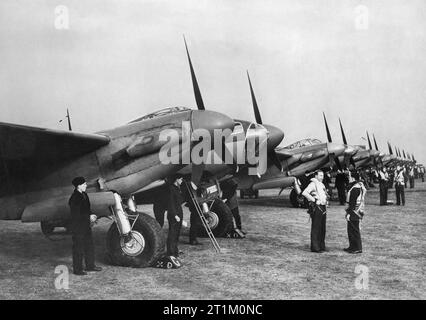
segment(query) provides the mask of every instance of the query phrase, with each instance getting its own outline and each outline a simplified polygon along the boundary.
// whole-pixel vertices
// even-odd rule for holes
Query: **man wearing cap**
[[[90,201],[86,192],[87,184],[84,177],[76,177],[71,181],[75,188],[74,191],[69,200],[69,204],[71,211],[71,226],[73,246],[72,248],[73,266],[73,272],[77,275],[86,275],[86,271],[101,271],[101,268],[96,266],[95,263],[94,246],[92,237],[91,226],[97,220],[97,216],[91,212]],[[86,269],[83,269],[83,257],[84,257]]]
[[[312,222],[311,231],[311,251],[319,253],[326,251],[325,243],[326,227],[326,207],[328,202],[328,198],[325,186],[322,182],[324,177],[324,172],[320,170],[315,173],[314,179],[313,177],[310,183],[305,189],[302,194],[309,202]]]
[[[355,172],[349,177],[350,181],[349,188],[346,201],[347,203],[346,213],[345,217],[347,221],[347,230],[349,243],[349,247],[343,250],[349,253],[354,254],[362,253],[362,245],[360,229],[360,224],[364,215],[365,198],[366,190],[365,186],[360,180],[359,174]]]

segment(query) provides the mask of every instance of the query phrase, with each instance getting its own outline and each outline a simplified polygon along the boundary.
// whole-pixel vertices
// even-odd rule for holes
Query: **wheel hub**
[[[145,241],[143,236],[140,232],[136,231],[131,231],[129,236],[128,236],[126,240],[123,236],[120,240],[120,245],[123,251],[126,255],[132,256],[136,256],[143,252],[143,251],[145,247]]]
[[[209,226],[211,230],[215,229],[218,225],[219,223],[219,219],[218,215],[214,212],[213,211],[209,211],[206,216],[206,219]]]

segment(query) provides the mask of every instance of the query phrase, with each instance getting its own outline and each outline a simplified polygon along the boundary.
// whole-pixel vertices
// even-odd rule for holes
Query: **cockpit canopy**
[[[284,149],[295,149],[303,147],[315,145],[323,143],[320,140],[316,139],[303,139],[283,148]]]
[[[171,114],[178,113],[186,111],[192,110],[192,109],[185,107],[171,107],[169,108],[165,108],[149,114],[131,121],[131,122],[128,123],[133,123],[145,120],[151,119],[162,116]]]

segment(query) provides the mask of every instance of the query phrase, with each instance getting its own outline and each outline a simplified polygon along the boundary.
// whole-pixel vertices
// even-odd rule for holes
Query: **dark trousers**
[[[338,193],[339,203],[342,205],[344,205],[346,201],[346,194],[345,190],[346,191],[344,186],[338,186],[337,189]]]
[[[236,228],[241,230],[242,226],[241,221],[241,217],[239,213],[239,208],[237,207],[233,209],[232,208],[231,212],[235,221],[235,224]]]
[[[399,204],[405,205],[405,190],[404,185],[395,184],[396,195],[396,199],[397,205],[401,205]]]
[[[360,221],[358,220],[351,220],[351,217],[349,222],[348,220],[347,226],[347,230],[349,242],[349,250],[353,250],[354,251],[358,250],[362,250],[361,234],[360,232],[359,225]]]
[[[72,239],[73,243],[72,247],[73,269],[74,272],[83,272],[83,258],[84,258],[86,269],[90,269],[95,266],[94,247],[91,229],[89,232],[83,233],[77,233],[73,234]]]
[[[201,230],[202,224],[201,220],[194,206],[193,207],[191,203],[190,208],[190,213],[191,211],[190,218],[189,242],[195,241],[197,240],[197,236]]]
[[[179,253],[178,246],[179,237],[182,224],[183,214],[182,215],[182,210],[177,210],[178,212],[176,213],[169,210],[167,216],[169,227],[167,241],[167,255],[172,256],[178,257]],[[176,216],[178,216],[179,220],[179,221],[176,220]]]
[[[314,212],[311,216],[312,221],[311,230],[311,251],[315,252],[324,251],[325,249],[325,245],[326,223],[326,208],[324,205],[315,206]]]
[[[167,203],[155,202],[153,205],[153,210],[155,218],[160,225],[162,228],[164,224],[164,218],[165,212],[167,209]]]
[[[413,188],[414,188],[415,184],[415,182],[414,177],[410,177],[409,180],[410,189]]]
[[[380,205],[385,205],[387,204],[388,192],[388,182],[386,181],[380,181],[379,185],[380,193]]]

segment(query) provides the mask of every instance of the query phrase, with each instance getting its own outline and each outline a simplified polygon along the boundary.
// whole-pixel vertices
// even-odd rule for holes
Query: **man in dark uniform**
[[[181,193],[180,187],[182,183],[182,178],[178,177],[172,182],[169,182],[169,189],[167,205],[167,217],[169,225],[168,235],[167,240],[167,256],[179,257],[178,243],[182,224],[183,216],[182,204],[184,200]]]
[[[312,221],[311,230],[311,251],[319,253],[326,251],[325,243],[326,227],[326,209],[328,198],[325,186],[322,182],[324,177],[323,171],[319,170],[315,174],[314,178],[312,178],[310,183],[305,189],[302,194],[309,202],[310,208],[310,213]]]
[[[335,178],[335,184],[338,194],[339,201],[340,205],[344,205],[345,204],[346,196],[346,187],[348,182],[346,173],[344,171],[338,170],[338,171]]]
[[[222,198],[230,209],[234,219],[234,229],[230,235],[233,238],[245,238],[246,233],[242,229],[241,217],[239,211],[237,196],[237,189],[238,185],[234,178],[231,178],[221,183],[221,188],[223,193]]]
[[[347,230],[349,242],[349,247],[343,250],[349,253],[354,254],[362,253],[362,246],[360,230],[360,223],[364,215],[364,202],[366,191],[366,189],[361,181],[358,173],[354,172],[350,177],[350,183],[348,189],[347,202],[348,206],[346,210]]]
[[[73,272],[77,275],[86,275],[86,271],[100,271],[103,269],[96,266],[95,261],[94,248],[92,236],[91,226],[97,219],[96,215],[91,212],[90,201],[86,192],[87,185],[83,177],[76,177],[71,181],[75,188],[74,191],[69,200],[69,204],[71,211],[71,226],[73,246],[72,248],[73,266]],[[83,257],[84,257],[86,269],[83,271]]]

